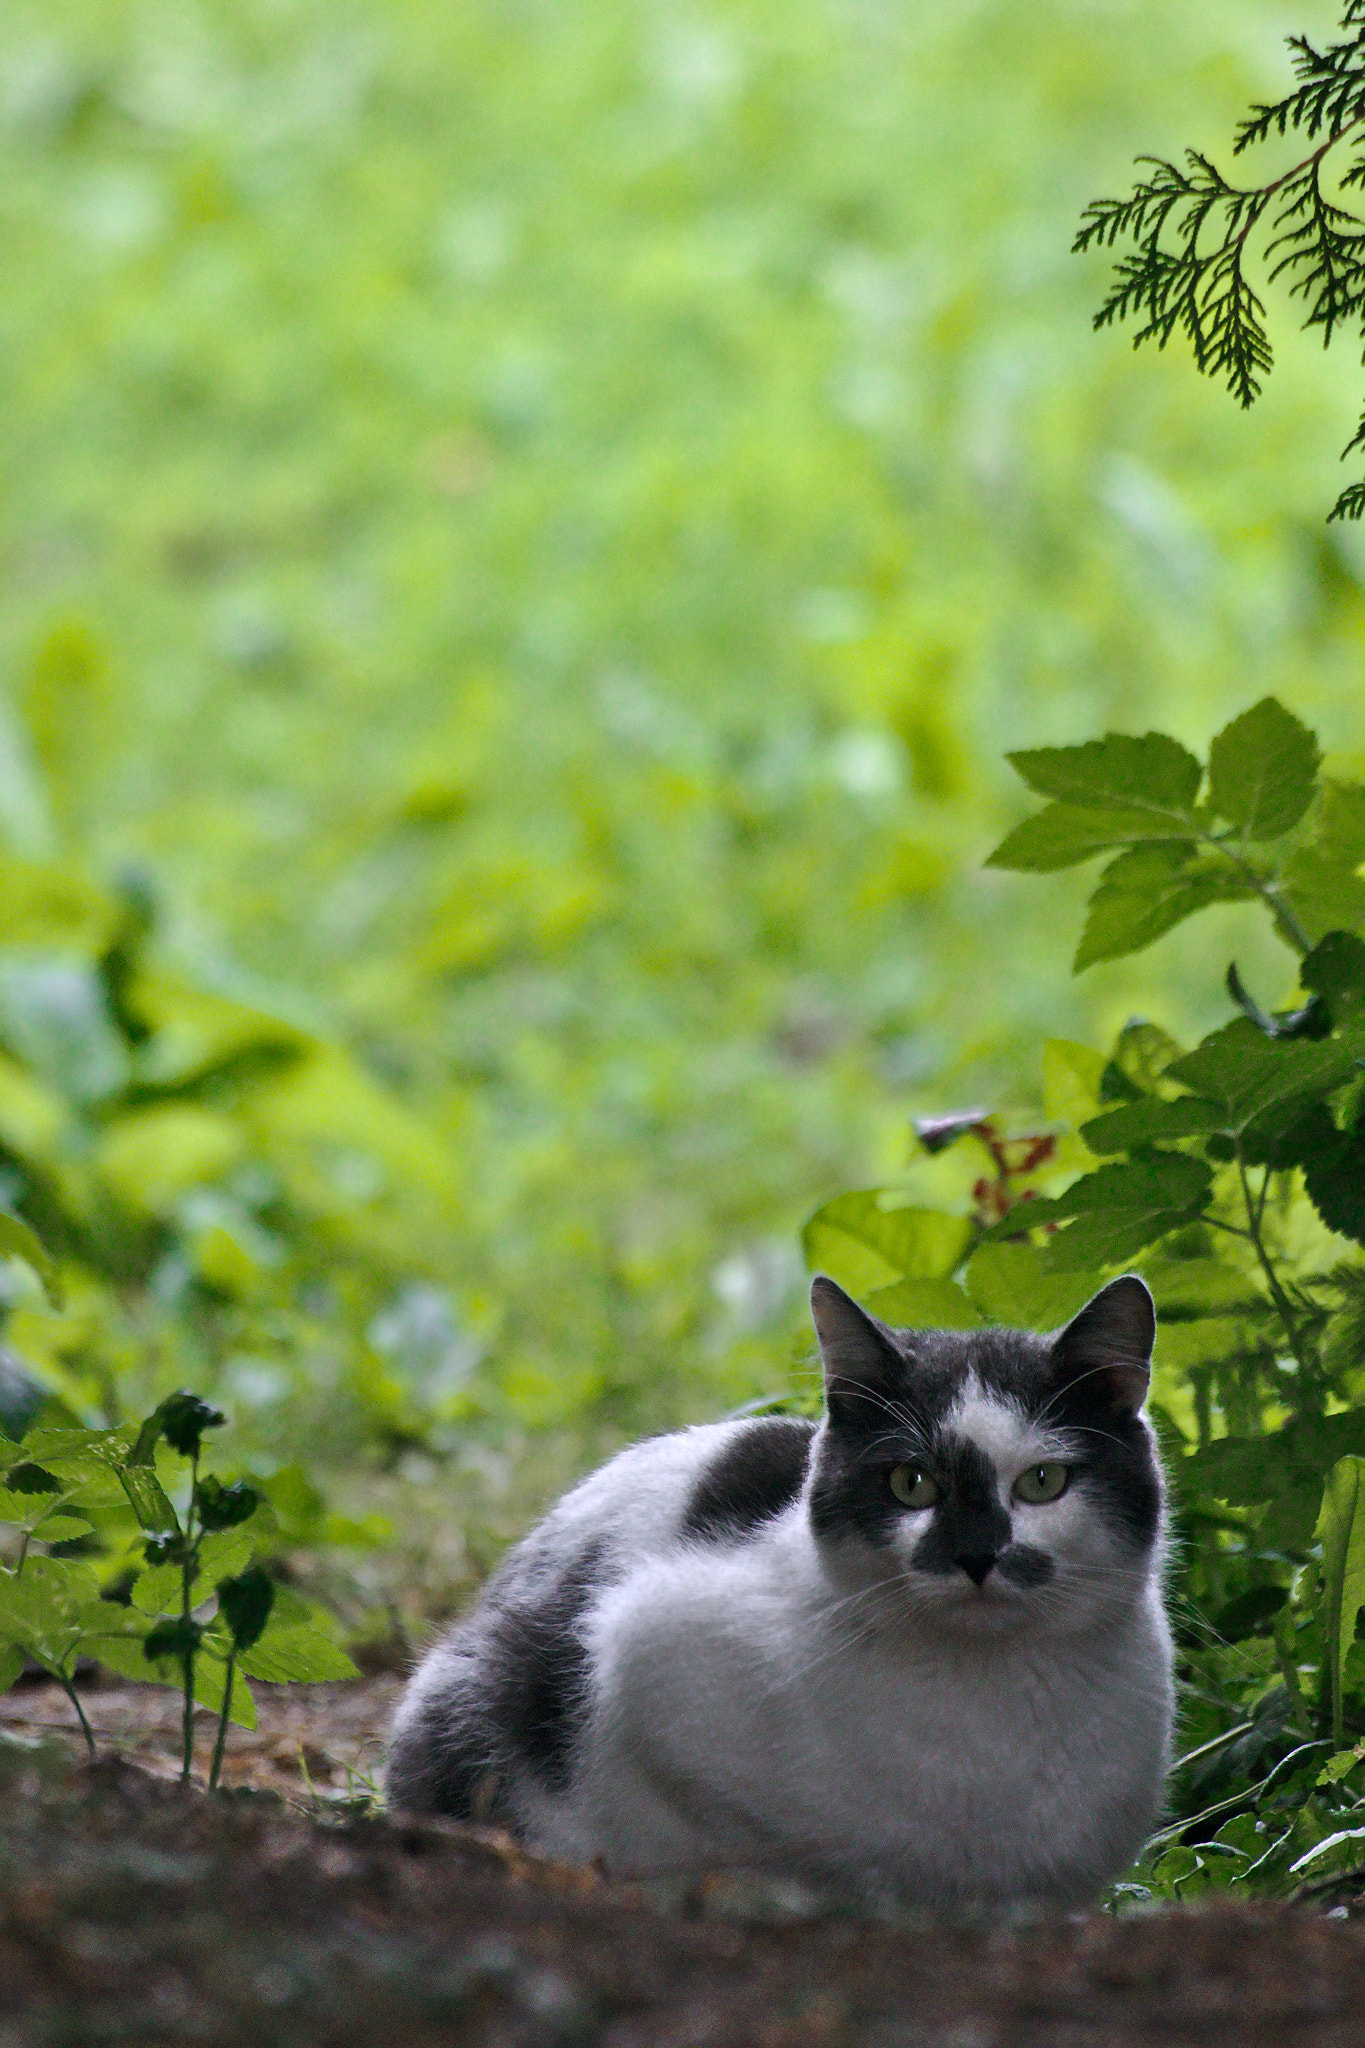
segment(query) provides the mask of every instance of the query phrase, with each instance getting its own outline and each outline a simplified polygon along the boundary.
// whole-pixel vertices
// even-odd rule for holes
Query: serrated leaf
[[[1326,855],[1353,870],[1365,863],[1365,783],[1344,783],[1325,778],[1322,783],[1315,832],[1315,843]]]
[[[1304,1163],[1304,1182],[1306,1190],[1324,1224],[1330,1230],[1365,1246],[1365,1129],[1359,1123],[1353,1131],[1342,1133],[1332,1132],[1326,1143]]]
[[[1365,1601],[1365,1460],[1352,1454],[1339,1460],[1328,1474],[1317,1528],[1323,1547],[1324,1631],[1330,1669],[1334,1736],[1341,1744],[1343,1720],[1341,1666],[1354,1637],[1358,1615]]]
[[[1313,799],[1321,756],[1314,734],[1272,697],[1267,697],[1234,720],[1213,740],[1210,751],[1210,802],[1218,815],[1238,828],[1245,839],[1262,840],[1281,836],[1301,820]]]
[[[1035,793],[1083,808],[1127,807],[1164,816],[1191,817],[1202,777],[1199,761],[1168,735],[1150,732],[1142,736],[1112,734],[1076,747],[1027,750],[1009,754],[1007,758]]]
[[[1300,966],[1300,980],[1303,987],[1321,995],[1329,1006],[1334,1022],[1338,1022],[1352,1009],[1365,1004],[1365,941],[1349,931],[1335,930],[1326,934],[1306,957]]]
[[[1059,1197],[1022,1203],[985,1235],[987,1243],[1050,1223],[1074,1220],[1047,1245],[1045,1258],[1053,1273],[1091,1271],[1127,1260],[1181,1224],[1198,1217],[1207,1201],[1213,1176],[1205,1162],[1174,1153],[1152,1153],[1119,1165],[1107,1165],[1083,1177]]]
[[[865,1297],[864,1305],[870,1313],[894,1327],[920,1329],[962,1329],[980,1326],[981,1315],[961,1287],[948,1280],[904,1279]]]
[[[1077,865],[1113,848],[1151,841],[1188,841],[1189,819],[1170,818],[1136,809],[1084,810],[1070,805],[1053,804],[1013,829],[986,859],[985,866],[1013,871],[1047,873]]]
[[[979,1245],[966,1268],[965,1285],[973,1301],[990,1321],[1012,1327],[1044,1331],[1055,1329],[1069,1321],[1103,1283],[1103,1277],[1094,1273],[1060,1274],[1047,1267],[1037,1251],[1025,1244],[997,1243]]]
[[[305,1626],[276,1627],[272,1625],[258,1644],[241,1654],[238,1665],[250,1676],[268,1682],[309,1682],[351,1678],[359,1675],[357,1668],[347,1655],[317,1631]]]
[[[1311,1488],[1315,1513],[1327,1472],[1344,1456],[1365,1456],[1365,1410],[1355,1410],[1324,1418],[1308,1418],[1288,1423],[1278,1430],[1254,1437],[1226,1436],[1191,1454],[1182,1462],[1185,1477],[1216,1497],[1236,1505],[1253,1506],[1305,1488]]]
[[[1296,849],[1284,865],[1278,893],[1284,897],[1313,940],[1336,928],[1359,928],[1365,925],[1365,882],[1354,872],[1354,868],[1315,845]]]
[[[240,1573],[250,1562],[256,1539],[252,1531],[239,1527],[223,1532],[205,1535],[199,1547],[201,1573],[204,1580],[213,1582]]]
[[[825,1272],[859,1298],[904,1277],[943,1279],[953,1271],[970,1239],[972,1226],[967,1219],[917,1207],[882,1208],[882,1191],[873,1189],[845,1194],[824,1205],[810,1220],[803,1233],[803,1245],[810,1270]]]
[[[1221,856],[1199,853],[1189,844],[1136,846],[1110,863],[1092,896],[1081,940],[1073,964],[1073,973],[1098,962],[1123,957],[1142,950],[1194,913],[1214,903],[1244,900],[1256,894],[1253,884]]]
[[[197,1704],[206,1707],[215,1715],[221,1715],[226,1686],[227,1666],[205,1641],[195,1661],[194,1696]],[[254,1729],[258,1723],[255,1702],[239,1661],[233,1673],[232,1699],[228,1715],[229,1721],[247,1729]]]
[[[34,1531],[65,1502],[64,1494],[29,1493],[0,1489],[0,1522]]]
[[[141,1573],[133,1583],[130,1596],[133,1604],[142,1613],[155,1617],[179,1607],[182,1596],[182,1581],[180,1568],[174,1564],[154,1567]]]
[[[88,1536],[92,1533],[92,1525],[86,1520],[64,1514],[51,1517],[39,1524],[33,1532],[38,1541],[49,1544],[64,1543]]]
[[[1169,1100],[1153,1098],[1116,1109],[1083,1125],[1080,1134],[1091,1151],[1101,1156],[1130,1151],[1140,1146],[1220,1131],[1226,1127],[1226,1112],[1221,1104],[1195,1095]]]
[[[74,1561],[30,1556],[21,1574],[0,1573],[0,1638],[16,1644],[51,1671],[65,1670],[85,1632],[89,1611],[100,1604],[98,1583],[89,1568]]]
[[[1201,1316],[1234,1310],[1262,1309],[1265,1303],[1246,1273],[1219,1260],[1207,1258],[1185,1259],[1154,1257],[1143,1262],[1141,1272],[1156,1301],[1159,1318],[1187,1315]]]
[[[1365,1054],[1365,1022],[1353,1023],[1327,1040],[1270,1038],[1245,1017],[1239,1017],[1212,1034],[1167,1070],[1167,1077],[1225,1105],[1228,1131],[1243,1132],[1255,1125],[1260,1144],[1268,1144],[1277,1131],[1287,1129],[1307,1104],[1332,1092],[1357,1070],[1357,1063]]]

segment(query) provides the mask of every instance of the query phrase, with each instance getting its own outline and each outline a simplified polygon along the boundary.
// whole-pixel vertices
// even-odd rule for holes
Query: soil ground
[[[1242,1905],[1111,1918],[1097,1914],[1012,1928],[938,1926],[863,1917],[773,1876],[731,1873],[673,1886],[625,1887],[527,1855],[493,1832],[390,1820],[362,1807],[396,1682],[385,1678],[344,1688],[261,1688],[261,1729],[232,1738],[229,1796],[213,1799],[172,1779],[177,1737],[174,1696],[112,1686],[82,1695],[105,1752],[93,1768],[78,1760],[66,1699],[50,1686],[21,1686],[5,1700],[0,1737],[0,2048],[94,2048],[101,2042],[215,2048],[436,2048],[1031,2048],[1360,2048],[1365,2041],[1365,1923],[1291,1907]]]

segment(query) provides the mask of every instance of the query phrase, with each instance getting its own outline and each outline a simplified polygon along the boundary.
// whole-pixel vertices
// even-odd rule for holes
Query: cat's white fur
[[[688,1540],[679,1532],[690,1492],[738,1424],[700,1426],[628,1449],[566,1496],[530,1542],[548,1560],[595,1536],[624,1575],[597,1594],[581,1626],[590,1654],[590,1708],[570,1789],[554,1794],[529,1771],[508,1788],[524,1833],[551,1854],[604,1863],[615,1876],[767,1862],[825,1877],[880,1881],[935,1910],[972,1900],[1083,1904],[1136,1853],[1159,1808],[1172,1720],[1171,1649],[1161,1594],[1161,1550],[1136,1558],[1072,1488],[1054,1503],[1030,1507],[1010,1498],[1017,1474],[1063,1447],[970,1377],[950,1421],[987,1453],[1018,1537],[1051,1556],[1055,1575],[1042,1587],[895,1571],[863,1543],[816,1543],[803,1498],[759,1529],[729,1542]],[[403,1719],[446,1679],[436,1655],[413,1682]],[[907,1511],[898,1540],[907,1558],[929,1515]]]

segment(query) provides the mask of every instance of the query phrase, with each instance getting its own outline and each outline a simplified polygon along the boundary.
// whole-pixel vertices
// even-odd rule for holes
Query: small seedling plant
[[[30,1659],[57,1680],[70,1700],[93,1759],[96,1744],[75,1683],[78,1661],[92,1659],[128,1678],[174,1686],[182,1695],[182,1778],[192,1775],[195,1710],[206,1707],[218,1717],[208,1785],[219,1785],[229,1723],[255,1727],[255,1704],[247,1681],[329,1680],[357,1676],[354,1664],[326,1633],[319,1612],[273,1577],[265,1562],[273,1552],[274,1517],[266,1493],[255,1483],[200,1470],[207,1433],[223,1426],[226,1416],[189,1391],[168,1395],[140,1425],[111,1430],[39,1427],[18,1444],[0,1439],[0,1518],[20,1533],[14,1566],[0,1572],[0,1688],[13,1684]],[[128,1600],[111,1599],[91,1564],[83,1558],[32,1552],[33,1545],[102,1544],[105,1556],[122,1564]],[[51,1275],[43,1251],[21,1223],[0,1244]]]
[[[1023,821],[990,856],[993,867],[1043,874],[1104,858],[1076,955],[1076,969],[1137,952],[1211,903],[1260,904],[1294,960],[1281,1005],[1267,1006],[1229,965],[1230,1019],[1189,1050],[1153,1022],[1133,1021],[1105,1054],[1059,1040],[1044,1048],[1044,1117],[1020,1121],[984,1106],[922,1118],[908,1185],[842,1194],[806,1225],[805,1253],[892,1324],[967,1327],[994,1322],[1052,1329],[1119,1270],[1143,1272],[1158,1304],[1159,1330],[1152,1404],[1172,1485],[1177,1540],[1171,1589],[1181,1658],[1182,1755],[1170,1781],[1170,1820],[1113,1895],[1115,1904],[1226,1887],[1279,1895],[1359,1889],[1365,1863],[1365,1481],[1365,785],[1325,776],[1314,734],[1269,697],[1233,720],[1201,762],[1170,736],[1152,733],[1012,754],[1013,766],[1046,807]],[[917,1205],[914,1186],[962,1161],[956,1206]]]

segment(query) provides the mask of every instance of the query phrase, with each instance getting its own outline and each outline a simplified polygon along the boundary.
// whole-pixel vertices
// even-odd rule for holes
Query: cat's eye
[[[1013,1491],[1016,1499],[1028,1504],[1041,1504],[1057,1500],[1066,1489],[1070,1476],[1069,1468],[1061,1462],[1047,1461],[1028,1468],[1015,1480]]]
[[[905,1506],[915,1508],[927,1508],[935,1504],[939,1497],[939,1487],[935,1481],[913,1465],[905,1464],[895,1467],[889,1474],[889,1484],[893,1495]]]

